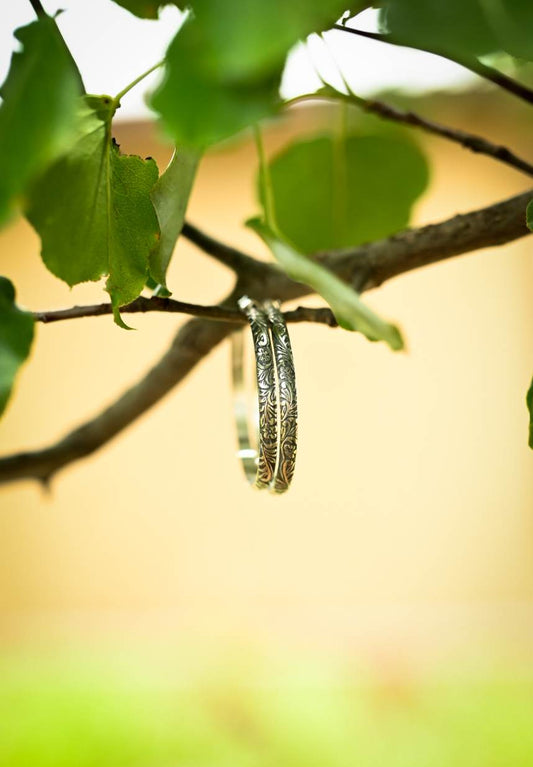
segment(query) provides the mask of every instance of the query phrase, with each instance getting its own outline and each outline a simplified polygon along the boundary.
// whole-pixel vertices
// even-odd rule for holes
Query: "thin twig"
[[[213,322],[200,318],[189,321],[181,328],[165,355],[144,377],[101,413],[47,448],[0,458],[0,483],[29,478],[47,484],[56,473],[69,464],[99,449],[146,412],[173,388],[216,346],[234,330],[235,323]],[[533,189],[522,194],[488,207],[429,226],[403,232],[387,239],[358,248],[324,254],[324,262],[345,280],[358,285],[360,290],[369,289],[403,272],[481,248],[499,245],[514,240],[530,233],[525,224],[525,206],[533,196]],[[250,261],[254,264],[251,272],[240,275],[238,285],[222,306],[231,309],[244,290],[257,299],[276,298],[286,300],[298,298],[311,292],[308,287],[294,282],[270,264]]]
[[[341,31],[345,31],[353,34],[357,36],[381,42],[385,42],[387,43],[394,44],[388,35],[382,33],[372,32],[364,30],[361,30],[341,24],[334,24],[330,29]]]
[[[378,100],[358,99],[359,106],[366,111],[373,113],[383,118],[419,128],[425,131],[457,143],[475,153],[484,154],[525,173],[533,177],[533,165],[519,156],[507,147],[493,143],[483,137],[455,128],[451,128],[440,124],[432,120],[422,117],[411,111],[403,111]]]
[[[332,328],[338,327],[338,323],[332,311],[324,306],[319,308],[299,306],[295,310],[287,311],[283,313],[284,318],[287,323],[295,323],[308,322],[324,324]]]
[[[30,0],[31,5],[35,12],[38,17],[46,16],[47,15],[45,10],[40,1],[41,0]]]
[[[390,35],[370,32],[339,24],[335,24],[331,29],[347,32],[362,37],[398,46],[413,48],[448,59],[486,80],[491,82],[500,88],[514,95],[529,104],[533,104],[533,90],[496,69],[482,63],[474,57],[459,56],[442,50],[418,47],[395,39]]]
[[[157,312],[180,313],[213,320],[244,325],[248,321],[241,311],[221,306],[207,306],[188,303],[168,298],[156,297],[139,297],[131,303],[121,308],[121,313],[138,313]],[[34,320],[46,324],[66,320],[111,315],[113,311],[111,303],[103,303],[95,305],[76,306],[65,309],[33,312]],[[284,314],[286,322],[291,323],[309,322],[325,324],[331,327],[338,327],[332,311],[324,307],[317,308],[311,307],[299,307]]]
[[[493,143],[481,136],[458,129],[449,127],[423,117],[411,111],[404,111],[382,101],[362,98],[351,91],[348,95],[335,90],[329,84],[315,93],[295,97],[287,102],[288,105],[300,102],[319,99],[343,100],[348,103],[353,103],[364,111],[374,114],[381,118],[420,129],[428,133],[447,139],[464,147],[475,153],[482,154],[505,164],[529,176],[533,176],[533,164],[522,158],[507,147]]]
[[[185,314],[214,320],[244,324],[246,318],[239,310],[217,306],[207,306],[194,304],[156,296],[150,298],[141,296],[129,304],[120,308],[121,313],[137,313],[160,312]],[[46,324],[66,320],[111,315],[113,311],[111,303],[102,303],[97,305],[76,306],[59,310],[39,311],[33,313],[35,320]]]
[[[533,104],[533,90],[496,69],[485,64],[476,59],[469,61],[456,57],[450,60],[465,68],[469,69],[480,77],[485,79],[491,82],[500,88],[514,95],[529,104]],[[437,55],[446,56],[446,54],[435,52]]]

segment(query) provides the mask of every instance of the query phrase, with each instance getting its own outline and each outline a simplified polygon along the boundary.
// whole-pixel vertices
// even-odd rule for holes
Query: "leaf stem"
[[[265,150],[261,131],[259,125],[255,123],[254,128],[254,133],[259,163],[260,187],[264,203],[265,223],[273,233],[278,231],[276,222],[272,181],[267,163]]]
[[[115,96],[114,100],[116,107],[118,107],[123,96],[127,94],[131,90],[139,83],[146,78],[146,77],[159,68],[164,65],[164,60],[161,60],[140,75],[131,82]]]
[[[347,159],[346,154],[348,101],[342,100],[338,106],[338,122],[336,128],[333,133],[333,140],[332,144],[333,154],[333,165],[334,181],[333,192],[331,200],[333,206],[332,219],[335,223],[335,229],[340,238],[343,228],[343,223],[346,219],[347,212]]]

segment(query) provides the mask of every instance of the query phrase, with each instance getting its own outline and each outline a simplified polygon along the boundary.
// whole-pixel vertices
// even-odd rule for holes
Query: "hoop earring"
[[[244,333],[240,331],[232,334],[232,366],[234,397],[234,405],[239,447],[238,454],[242,462],[245,474],[250,484],[260,489],[268,488],[275,474],[277,455],[278,431],[278,404],[275,366],[268,319],[264,310],[247,296],[243,296],[238,303],[248,320],[251,329],[255,354],[258,401],[257,447],[253,447],[252,442],[244,370]]]
[[[266,301],[264,307],[270,324],[275,363],[278,388],[278,450],[276,467],[273,479],[270,486],[271,491],[279,494],[287,491],[291,483],[294,474],[297,444],[297,394],[293,355],[288,330],[278,301]]]
[[[248,482],[261,489],[268,488],[272,493],[281,494],[288,490],[294,473],[297,438],[297,399],[293,357],[288,331],[278,302],[270,301],[260,305],[244,295],[237,303],[248,319],[251,329],[256,362],[256,373],[258,400],[257,448],[252,446],[250,420],[244,372],[244,333],[240,331],[232,334],[232,365],[235,413],[240,456]]]

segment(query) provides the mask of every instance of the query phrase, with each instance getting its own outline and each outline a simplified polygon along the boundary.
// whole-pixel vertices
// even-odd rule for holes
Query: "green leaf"
[[[60,158],[33,186],[26,215],[42,238],[42,258],[51,272],[70,285],[107,276],[106,290],[110,293],[116,323],[127,328],[120,318],[119,307],[131,302],[140,294],[147,279],[150,253],[156,245],[159,233],[157,218],[150,197],[151,191],[159,176],[155,160],[121,154],[118,145],[111,139],[111,121],[116,105],[110,96],[86,97],[79,121],[79,136],[69,152]]]
[[[345,9],[345,3],[338,0],[271,0],[267,8],[262,0],[227,0],[222,4],[217,0],[195,0],[193,17],[188,20],[171,43],[166,56],[166,77],[152,98],[152,107],[160,113],[168,131],[177,144],[203,149],[231,136],[276,112],[279,105],[278,89],[285,58],[292,45],[313,31],[332,25]],[[356,7],[367,6],[361,1]]]
[[[177,145],[202,150],[237,133],[274,112],[278,104],[278,87],[281,76],[282,62],[272,73],[259,77],[244,72],[242,79],[233,81],[225,79],[221,73],[206,67],[207,51],[196,20],[187,21],[174,39],[166,53],[166,75],[161,85],[152,96],[151,105],[162,117],[167,130]]]
[[[529,447],[533,449],[533,378],[526,397],[526,401],[529,412],[530,417],[529,428],[529,442],[528,440]]]
[[[22,45],[21,51],[13,53],[9,74],[1,89],[3,102],[0,108],[0,152],[1,162],[0,185],[0,224],[6,221],[12,211],[18,197],[23,194],[28,183],[50,163],[64,149],[72,135],[80,89],[79,75],[59,33],[55,21],[46,15],[31,24],[16,31],[15,35]]]
[[[531,200],[528,205],[526,211],[526,222],[529,229],[533,231],[533,200]]]
[[[362,302],[358,293],[325,267],[300,253],[278,237],[260,219],[251,219],[246,224],[260,235],[291,279],[309,286],[323,297],[331,307],[340,326],[346,329],[363,333],[369,340],[376,341],[383,340],[394,350],[399,350],[405,347],[399,328],[383,320]]]
[[[346,138],[327,135],[296,141],[281,151],[268,165],[272,187],[275,221],[280,232],[304,253],[334,248],[347,247],[388,236],[408,225],[413,204],[426,188],[429,176],[428,166],[423,154],[416,145],[402,135],[350,135]]]
[[[532,59],[533,55],[533,3],[528,0],[434,0],[383,0],[381,21],[397,41],[423,49],[440,51],[461,56],[473,57],[503,49],[514,56]]]
[[[160,8],[166,5],[173,4],[171,0],[164,1],[150,0],[114,0],[115,3],[139,17],[149,19],[157,19],[158,17]]]
[[[0,277],[0,415],[4,410],[12,390],[13,382],[19,368],[29,355],[34,333],[34,321],[31,313],[20,309],[15,305],[15,291],[11,282],[6,277]]]
[[[385,0],[382,7],[382,19],[386,27],[397,40],[416,47],[454,52],[462,54],[478,55],[492,51],[498,47],[496,38],[478,0],[406,0]]]
[[[267,6],[263,0],[225,0],[222,5],[219,0],[195,0],[192,5],[198,28],[198,40],[202,45],[202,69],[225,80],[235,82],[267,75],[282,65],[288,51],[299,40],[314,32],[318,32],[333,25],[346,9],[346,0],[269,0]],[[354,13],[373,4],[359,0],[351,4]]]
[[[496,32],[502,48],[513,56],[533,61],[533,3],[529,0],[507,0],[504,4],[501,0],[491,1],[485,7],[493,28]]]
[[[150,273],[155,282],[166,289],[166,274],[175,245],[183,226],[187,206],[201,154],[195,150],[181,149],[176,149],[168,166],[155,185],[151,193],[151,198],[155,208],[161,232],[160,240],[150,255]]]
[[[168,289],[159,283],[155,280],[149,275],[146,282],[146,287],[151,291],[153,296],[166,297],[170,297],[172,294]]]

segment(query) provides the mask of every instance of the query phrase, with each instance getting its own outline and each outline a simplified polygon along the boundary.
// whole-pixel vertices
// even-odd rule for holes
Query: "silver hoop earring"
[[[258,410],[256,436],[256,447],[253,446],[244,370],[244,334],[242,330],[232,334],[232,365],[235,413],[239,447],[239,453],[247,479],[253,485],[261,489],[268,488],[272,493],[281,494],[289,488],[294,473],[297,436],[297,400],[293,358],[288,331],[278,302],[270,301],[260,304],[244,295],[238,303],[248,320],[251,329],[256,363],[257,399]]]
[[[268,301],[263,305],[270,323],[278,390],[278,452],[275,472],[270,488],[273,492],[280,493],[286,492],[290,485],[294,474],[297,444],[297,394],[293,355],[288,330],[280,308],[279,301]]]
[[[242,331],[232,334],[232,364],[235,412],[239,446],[239,453],[247,479],[251,484],[260,489],[268,488],[275,474],[277,455],[278,429],[277,408],[278,410],[276,375],[268,318],[262,307],[244,295],[239,301],[239,306],[246,316],[251,329],[255,355],[258,402],[257,432],[257,447],[253,446],[252,441],[244,369],[244,335]]]

